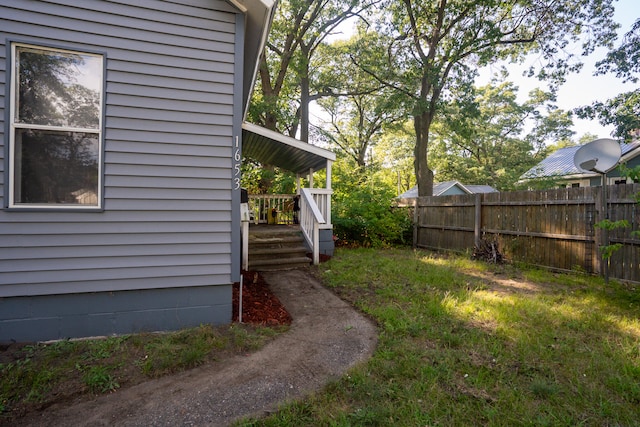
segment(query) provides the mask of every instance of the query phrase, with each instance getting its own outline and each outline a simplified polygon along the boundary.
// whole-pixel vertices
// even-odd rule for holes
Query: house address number
[[[239,144],[239,137],[236,135],[235,139],[233,159],[233,189],[236,190],[240,189],[241,184],[240,180],[241,168],[241,156]]]

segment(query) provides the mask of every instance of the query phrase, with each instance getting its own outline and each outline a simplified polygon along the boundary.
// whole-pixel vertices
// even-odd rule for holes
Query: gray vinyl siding
[[[82,1],[70,0],[33,2],[10,0],[0,0],[0,44],[10,40],[77,50],[104,53],[106,65],[103,184],[104,188],[103,212],[0,211],[0,297],[10,297],[132,290],[228,285],[232,282],[231,232],[232,200],[231,177],[234,110],[235,73],[236,11],[223,0],[157,1]],[[5,71],[0,70],[0,119],[5,120]],[[6,56],[6,46],[0,46],[0,57]],[[3,171],[0,175],[0,186],[5,184]],[[4,169],[4,160],[0,158],[0,168]],[[3,134],[0,144],[7,142]]]
[[[0,127],[0,209],[5,206],[4,193],[5,169],[5,148],[4,150],[6,123],[8,111],[5,108],[6,98],[4,93],[9,91],[5,83],[7,78],[7,74],[3,65],[1,65],[6,63],[6,50],[4,46],[0,46],[0,122],[1,120]],[[0,39],[0,43],[3,45],[4,41]],[[4,37],[0,31],[0,38]]]

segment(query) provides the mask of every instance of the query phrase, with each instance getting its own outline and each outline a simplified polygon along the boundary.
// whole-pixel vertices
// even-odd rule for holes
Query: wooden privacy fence
[[[602,273],[608,268],[608,277],[617,279],[640,283],[640,237],[631,238],[631,231],[640,230],[640,207],[637,203],[636,194],[640,193],[640,184],[607,186],[608,209],[604,208],[602,187],[589,187],[534,191],[526,191],[431,197],[421,197],[416,200],[414,242],[418,247],[462,251],[471,250],[483,239],[497,241],[500,252],[508,259],[560,270],[580,270],[592,273]],[[606,218],[607,210],[610,221],[626,219],[630,224],[629,228],[608,233],[594,227],[596,223]],[[618,243],[623,246],[611,257],[608,266],[603,263],[599,248],[608,240],[612,244]]]

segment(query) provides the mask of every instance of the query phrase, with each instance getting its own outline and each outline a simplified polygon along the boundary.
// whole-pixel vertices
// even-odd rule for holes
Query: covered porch
[[[336,157],[333,152],[312,145],[247,122],[242,124],[243,132],[243,140],[242,147],[243,155],[265,164],[273,165],[296,174],[296,194],[274,194],[248,195],[248,210],[242,219],[242,269],[249,270],[249,227],[258,227],[262,224],[277,225],[299,228],[312,255],[312,262],[317,265],[321,253],[331,255],[333,251],[333,228],[331,220],[331,166]],[[324,183],[314,183],[313,172],[326,169],[326,178]],[[308,188],[301,188],[301,179],[304,175],[309,183]],[[294,210],[294,198],[299,195],[298,203],[299,211]]]

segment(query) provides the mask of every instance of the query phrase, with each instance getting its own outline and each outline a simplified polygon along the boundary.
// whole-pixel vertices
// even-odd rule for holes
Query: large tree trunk
[[[272,88],[271,81],[265,55],[263,54],[260,59],[260,64],[259,68],[261,88],[267,105],[272,106],[276,105],[279,94],[279,92]],[[267,108],[264,114],[264,127],[270,130],[277,131],[277,117],[274,112],[276,108]]]
[[[310,55],[309,48],[301,42],[301,50],[303,55],[300,86],[301,91],[300,108],[300,127],[301,135],[300,139],[305,142],[309,142],[309,108],[310,92],[309,69],[309,59]]]
[[[301,78],[301,93],[300,116],[300,130],[301,132],[300,137],[301,141],[305,142],[309,142],[309,92],[310,86],[308,77],[305,76]]]
[[[429,168],[427,154],[429,130],[432,118],[428,111],[414,116],[414,126],[416,134],[416,139],[414,165],[417,184],[418,184],[418,196],[433,196],[433,173]]]

